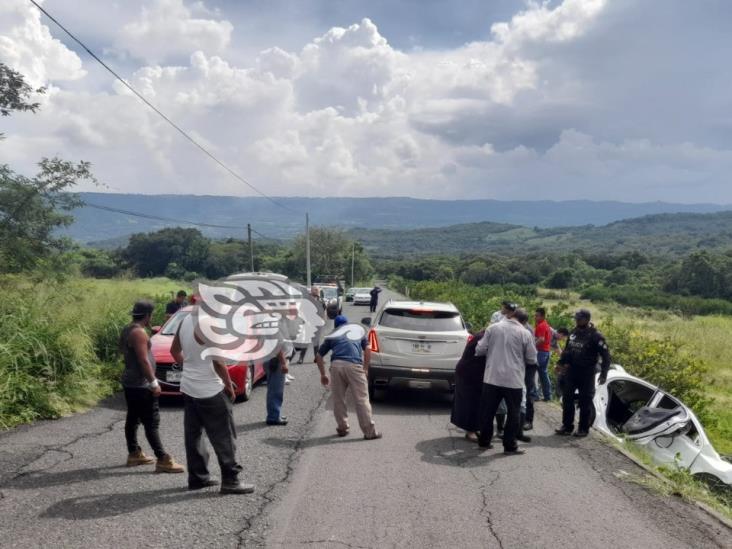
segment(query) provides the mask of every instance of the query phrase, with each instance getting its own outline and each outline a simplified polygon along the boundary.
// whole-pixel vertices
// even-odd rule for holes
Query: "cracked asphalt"
[[[631,476],[644,474],[633,463],[594,437],[579,441],[551,436],[559,415],[558,408],[539,402],[533,440],[524,456],[504,457],[497,448],[483,453],[449,423],[450,403],[446,395],[420,391],[391,391],[373,406],[383,440],[363,441],[353,417],[351,436],[335,438],[335,425],[313,363],[291,367],[296,380],[287,387],[284,412],[291,421],[286,427],[269,427],[264,422],[265,386],[255,388],[251,401],[234,406],[240,460],[244,466],[243,479],[257,484],[255,495],[221,497],[216,488],[188,493],[185,475],[155,475],[151,467],[125,468],[124,401],[118,396],[83,414],[0,433],[0,547],[301,547],[424,548],[590,547],[699,548],[732,546],[732,533],[699,509],[676,498],[664,498],[628,480]],[[184,460],[181,406],[173,401],[162,408],[161,434],[167,449],[180,460]],[[367,314],[364,309],[345,308],[354,321]],[[212,461],[211,471],[218,476],[218,466]]]

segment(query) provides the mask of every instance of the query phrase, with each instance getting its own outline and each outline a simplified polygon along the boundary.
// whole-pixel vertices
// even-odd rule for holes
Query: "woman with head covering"
[[[466,431],[466,439],[477,442],[477,433],[480,421],[479,413],[480,409],[480,401],[486,360],[484,356],[476,357],[475,352],[476,345],[483,335],[483,330],[469,339],[462,356],[456,366],[455,377],[455,390],[451,420],[454,425]]]

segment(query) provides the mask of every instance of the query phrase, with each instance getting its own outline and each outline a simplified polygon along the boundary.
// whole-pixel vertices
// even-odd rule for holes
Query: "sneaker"
[[[266,421],[266,424],[270,426],[284,426],[288,424],[288,421],[286,417],[280,417],[279,419],[271,421],[269,420]]]
[[[504,449],[504,455],[522,455],[526,453],[525,450],[524,450],[517,447],[516,448],[510,449]]]
[[[285,384],[289,384],[290,382],[294,381],[295,378],[290,374],[288,373],[289,374],[285,374]]]
[[[131,467],[150,464],[154,462],[154,458],[145,455],[141,450],[137,450],[136,452],[129,454],[126,463],[127,467]]]
[[[349,433],[349,429],[347,428],[343,429],[337,428],[336,431],[338,436],[340,437],[344,437],[348,435]]]
[[[156,464],[155,471],[157,473],[181,473],[185,472],[185,468],[180,464],[176,462],[170,455],[167,454],[162,457],[158,459]]]
[[[523,426],[523,430],[525,431],[529,431],[533,430],[533,423],[529,422],[526,422]]]
[[[364,440],[372,440],[381,439],[383,435],[382,434],[381,432],[375,431],[370,435],[364,435]]]
[[[247,484],[240,482],[234,483],[222,483],[220,490],[220,494],[252,494],[255,490],[255,486],[252,484]]]
[[[209,479],[200,483],[199,481],[193,482],[189,481],[188,486],[188,490],[199,490],[205,488],[214,486],[218,484],[218,481],[213,479]]]
[[[563,427],[562,428],[556,429],[555,430],[555,434],[557,435],[564,436],[568,436],[572,435],[572,433],[573,429],[567,429]]]
[[[297,364],[299,364],[299,365],[303,364],[303,360],[301,357],[299,360],[298,358]]]
[[[573,435],[574,437],[583,438],[588,436],[589,434],[590,433],[586,430],[580,430],[578,429],[577,431],[573,433]]]

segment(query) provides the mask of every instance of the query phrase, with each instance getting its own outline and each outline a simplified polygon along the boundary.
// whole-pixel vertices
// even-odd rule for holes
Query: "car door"
[[[648,450],[659,462],[672,463],[678,459],[678,465],[689,468],[702,450],[702,441],[692,419],[688,408],[675,398],[661,391],[657,391],[648,405],[651,409],[681,411],[655,430],[652,436],[645,436],[645,445]],[[637,442],[644,441],[640,437]]]

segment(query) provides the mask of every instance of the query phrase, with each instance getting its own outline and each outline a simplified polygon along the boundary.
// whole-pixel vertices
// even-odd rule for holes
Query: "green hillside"
[[[639,251],[652,254],[682,254],[701,249],[716,250],[732,249],[732,211],[704,214],[687,213],[650,215],[616,222],[601,226],[543,228],[488,222],[464,224],[428,229],[393,230],[355,229],[351,231],[352,236],[360,241],[368,251],[377,256],[388,256],[435,254],[456,254],[468,252],[507,252],[516,253],[572,251],[577,250],[596,252],[608,251],[617,252]]]

